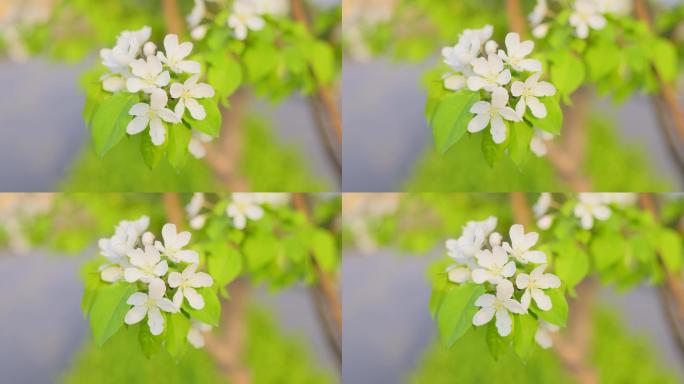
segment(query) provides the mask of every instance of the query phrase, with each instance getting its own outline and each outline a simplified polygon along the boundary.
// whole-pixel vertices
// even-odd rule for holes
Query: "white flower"
[[[264,27],[265,23],[264,19],[259,14],[253,5],[241,0],[239,0],[234,3],[233,12],[228,19],[228,26],[234,30],[235,37],[239,40],[245,40],[249,30],[258,31]]]
[[[516,106],[516,112],[519,116],[523,116],[528,106],[534,117],[543,118],[547,116],[547,110],[545,105],[539,101],[537,97],[553,96],[556,92],[555,86],[547,82],[539,80],[542,72],[537,72],[526,79],[524,83],[520,81],[514,81],[511,87],[511,94],[515,97],[520,98]]]
[[[602,29],[606,24],[606,19],[599,13],[597,8],[594,4],[584,0],[579,0],[575,2],[574,11],[571,15],[569,21],[571,26],[575,27],[576,34],[579,38],[586,39],[588,36],[590,27],[593,29],[598,30]]]
[[[487,237],[495,230],[497,223],[497,218],[492,216],[483,221],[470,221],[464,226],[462,234],[458,239],[450,239],[446,241],[445,245],[448,251],[448,255],[453,258],[459,263],[464,264],[474,257],[476,253],[480,251],[485,244]]]
[[[167,223],[162,228],[163,245],[160,241],[155,242],[155,247],[165,256],[175,263],[183,262],[197,264],[199,261],[199,256],[196,251],[181,249],[188,244],[191,238],[190,232],[185,231],[178,233],[175,224]]]
[[[445,88],[453,91],[457,91],[465,87],[467,81],[465,77],[461,75],[452,73],[448,73],[443,76],[444,86]]]
[[[607,204],[615,204],[619,206],[623,206],[632,205],[638,200],[638,195],[634,193],[600,193],[601,197],[603,201]]]
[[[448,280],[452,282],[461,284],[466,282],[471,279],[471,269],[469,265],[463,265],[455,264],[450,266],[446,269]]]
[[[206,112],[204,108],[196,99],[214,97],[214,89],[206,83],[198,83],[199,75],[193,75],[182,84],[178,83],[173,83],[170,88],[170,94],[172,98],[179,99],[175,109],[175,113],[178,119],[182,119],[186,106],[192,117],[197,120],[204,120],[206,117]]]
[[[264,212],[260,205],[255,202],[253,194],[247,193],[232,193],[232,201],[226,209],[226,212],[229,217],[233,219],[234,226],[238,229],[244,229],[248,219],[255,221],[263,217]]]
[[[589,230],[593,227],[594,219],[603,221],[608,219],[611,215],[611,211],[604,201],[601,194],[593,193],[580,193],[578,202],[574,208],[574,215],[580,219],[582,228]]]
[[[503,247],[512,257],[525,264],[529,262],[540,264],[546,263],[546,254],[541,251],[530,250],[537,242],[539,237],[536,232],[532,232],[525,234],[523,225],[517,224],[511,226],[509,233],[512,244],[504,243]]]
[[[199,192],[195,192],[190,201],[186,207],[186,211],[189,216],[195,216],[199,214],[200,210],[204,207],[205,201],[204,193]]]
[[[111,238],[103,238],[98,241],[101,255],[108,259],[109,263],[100,267],[101,276],[102,280],[109,282],[115,282],[124,277],[124,270],[130,266],[129,260],[127,254],[135,248],[138,242],[141,233],[146,230],[149,224],[149,217],[144,216],[134,221],[122,221],[116,226],[115,233]]]
[[[479,57],[482,49],[482,45],[491,38],[493,31],[492,25],[487,25],[480,29],[467,29],[460,35],[458,43],[452,47],[446,47],[441,50],[444,57],[444,62],[448,65],[455,71],[460,72],[468,76],[472,74],[471,64],[473,60]]]
[[[534,8],[532,12],[528,17],[530,23],[534,26],[538,26],[546,16],[548,13],[548,7],[547,0],[537,0],[537,3]]]
[[[151,232],[145,232],[142,236],[141,240],[143,245],[146,246],[150,246],[154,245],[155,237]]]
[[[546,265],[542,264],[533,270],[530,274],[520,273],[516,276],[516,284],[519,289],[524,289],[525,291],[521,299],[521,303],[527,310],[531,302],[533,298],[539,309],[547,311],[552,308],[551,298],[543,292],[544,289],[555,288],[559,288],[561,284],[560,280],[556,275],[544,272]]]
[[[256,10],[259,14],[282,15],[286,14],[289,9],[289,2],[286,0],[251,0],[252,4],[254,4]]]
[[[554,135],[548,132],[535,128],[534,135],[530,142],[530,148],[533,153],[538,157],[544,157],[547,153],[548,149],[547,148],[546,142],[552,140],[554,137]]]
[[[105,74],[100,78],[103,82],[103,88],[104,90],[112,93],[121,91],[126,88],[126,81],[124,77],[116,75],[109,74]]]
[[[113,283],[118,281],[122,279],[124,275],[124,271],[128,262],[118,264],[107,264],[103,265],[99,268],[100,274],[101,279],[106,282]]]
[[[252,197],[255,203],[262,204],[267,204],[273,206],[282,206],[288,204],[290,200],[290,194],[288,193],[274,192],[276,193],[253,193]]]
[[[541,62],[535,59],[526,59],[525,57],[531,53],[534,47],[534,42],[530,40],[522,42],[521,43],[519,34],[512,32],[513,33],[508,33],[505,39],[506,51],[500,50],[498,52],[499,57],[505,62],[509,64],[514,70],[518,71],[539,72],[542,68]]]
[[[502,281],[514,275],[516,270],[515,261],[509,261],[509,256],[503,248],[495,246],[491,251],[487,249],[480,251],[476,256],[478,267],[472,271],[472,280],[476,283],[481,284],[486,281],[494,284],[498,284]]]
[[[204,18],[206,13],[206,5],[204,0],[195,0],[193,8],[190,14],[186,19],[188,23],[189,28],[194,28],[198,26]]]
[[[510,70],[506,69],[504,71],[504,65],[502,59],[498,56],[493,54],[488,56],[488,60],[483,57],[476,58],[472,62],[473,70],[475,75],[468,77],[467,83],[470,90],[477,91],[484,89],[489,92],[491,92],[500,87],[509,83],[511,79],[511,75]]]
[[[210,325],[193,319],[189,330],[187,335],[187,339],[190,344],[196,348],[202,348],[205,343],[202,333],[212,330]]]
[[[140,292],[136,292],[128,298],[127,304],[134,306],[126,314],[124,320],[126,324],[131,325],[138,323],[147,316],[149,329],[152,335],[158,335],[162,333],[164,328],[164,318],[160,311],[175,313],[179,310],[169,299],[164,297],[166,287],[162,280],[156,279],[149,284],[149,293]]]
[[[157,57],[171,69],[174,73],[182,73],[199,74],[201,70],[200,64],[198,62],[184,59],[189,56],[193,48],[193,44],[190,42],[179,44],[178,36],[174,34],[170,34],[165,37],[164,42],[165,53],[161,52],[157,52]]]
[[[539,228],[545,230],[549,228],[552,224],[554,219],[554,215],[546,214],[548,210],[553,202],[551,193],[546,192],[541,194],[538,201],[533,207],[534,214],[537,219],[537,224]]]
[[[484,50],[487,55],[493,55],[497,53],[498,47],[498,43],[492,39],[485,44]]]
[[[166,260],[161,260],[161,256],[158,250],[152,246],[145,246],[145,250],[138,248],[133,250],[128,253],[131,266],[125,269],[124,274],[125,281],[132,282],[141,281],[145,283],[149,283],[154,280],[166,274],[168,270],[168,265]]]
[[[192,156],[196,158],[200,159],[206,156],[206,150],[204,147],[203,143],[210,143],[214,138],[197,130],[193,130],[191,138],[188,144],[188,149]]]
[[[539,320],[539,325],[535,335],[535,340],[540,347],[547,349],[551,347],[553,343],[551,333],[557,332],[560,328],[554,324],[548,323],[542,320]]]
[[[132,73],[136,76],[127,79],[126,85],[128,92],[135,93],[141,91],[141,90],[146,93],[151,93],[156,90],[169,84],[170,80],[170,75],[168,71],[163,71],[163,66],[159,59],[155,56],[149,56],[146,60],[142,59],[137,59],[131,62]]]
[[[100,56],[102,60],[102,64],[115,74],[120,74],[126,76],[130,75],[130,64],[136,59],[139,54],[141,49],[150,37],[151,33],[151,28],[147,26],[137,31],[123,31],[117,39],[116,45],[111,49],[101,49]]]
[[[156,55],[157,49],[157,45],[152,42],[147,42],[143,47],[143,52],[146,57]]]
[[[192,264],[185,269],[182,273],[175,272],[171,272],[168,277],[168,283],[171,288],[178,288],[173,298],[173,302],[179,309],[182,305],[184,296],[188,301],[189,305],[193,308],[198,310],[204,308],[205,304],[203,297],[194,289],[199,288],[209,287],[213,284],[213,280],[210,275],[202,272],[196,272],[197,265]]]
[[[497,285],[496,296],[489,294],[485,294],[481,296],[476,300],[475,305],[482,308],[474,315],[472,322],[475,326],[480,326],[489,322],[496,314],[496,326],[499,334],[504,337],[510,334],[512,327],[512,321],[509,312],[517,314],[525,314],[526,310],[519,302],[512,298],[514,290],[512,283],[506,280]]]
[[[128,125],[126,130],[128,134],[134,135],[140,133],[149,125],[150,129],[150,135],[153,144],[158,146],[164,143],[166,139],[166,130],[162,120],[171,123],[177,123],[179,120],[172,110],[166,108],[168,100],[167,94],[162,89],[157,89],[152,92],[150,104],[143,103],[139,103],[133,106],[129,112],[130,115],[136,116]]]
[[[501,234],[497,232],[493,232],[489,237],[489,243],[491,247],[500,246],[503,239]]]
[[[130,221],[126,220],[120,221],[120,222],[115,229],[116,233],[124,233],[131,237],[137,238],[141,236],[148,228],[150,219],[148,216],[144,215],[136,220]]]
[[[597,4],[599,13],[611,13],[617,15],[628,15],[631,11],[633,1],[628,0],[595,0]]]
[[[494,142],[498,144],[503,143],[506,138],[506,126],[503,119],[511,121],[521,121],[520,116],[511,108],[507,105],[509,97],[508,92],[503,88],[500,87],[493,90],[491,103],[484,101],[478,101],[471,107],[470,112],[477,115],[471,119],[468,125],[467,130],[472,133],[479,132],[491,124],[491,134]]]
[[[543,23],[533,28],[532,33],[533,36],[538,39],[544,38],[548,33],[550,27],[550,23]]]
[[[208,31],[208,26],[206,25],[201,25],[196,27],[191,30],[191,38],[196,41],[201,40],[205,37]]]

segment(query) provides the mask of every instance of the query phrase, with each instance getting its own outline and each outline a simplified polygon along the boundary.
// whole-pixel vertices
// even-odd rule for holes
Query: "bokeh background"
[[[494,171],[489,170],[478,148],[460,142],[444,156],[438,154],[434,148],[432,132],[426,125],[424,114],[426,97],[425,76],[442,62],[440,47],[454,44],[463,28],[493,24],[499,28],[506,23],[503,0],[482,1],[482,10],[470,16],[466,10],[477,9],[476,2],[467,2],[461,7],[440,7],[438,0],[407,1],[399,0],[344,0],[343,30],[346,41],[342,80],[344,85],[342,94],[345,129],[343,144],[343,191],[473,191],[562,190],[569,189],[553,182],[554,172],[544,161],[531,161],[525,172],[520,172],[511,164],[501,165]],[[597,159],[606,153],[622,153],[622,161],[615,158],[602,161],[623,164],[628,156],[643,170],[632,166],[613,168],[592,162],[586,166],[596,184],[593,189],[617,191],[630,190],[680,190],[684,185],[684,176],[669,152],[667,143],[660,133],[650,97],[637,95],[618,105],[607,97],[593,96],[588,126],[599,125],[603,142],[591,148],[591,141],[598,141],[595,135],[589,141],[587,152]],[[614,182],[608,184],[600,177],[614,171],[626,175],[621,181],[613,175]],[[666,7],[681,5],[682,0],[656,0],[649,2]],[[537,2],[533,0],[521,1],[527,14]],[[453,36],[444,36],[445,31],[453,31]],[[684,85],[679,83],[680,96]],[[482,182],[477,184],[478,174]]]

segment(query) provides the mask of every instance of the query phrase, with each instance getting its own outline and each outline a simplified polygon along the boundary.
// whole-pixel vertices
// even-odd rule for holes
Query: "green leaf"
[[[529,358],[534,350],[535,342],[535,337],[538,325],[536,319],[530,315],[514,315],[515,325],[514,339],[513,341],[515,352],[521,359],[526,360]]]
[[[524,122],[514,122],[510,130],[510,135],[509,156],[518,167],[523,166],[528,160],[530,152],[530,143],[534,134],[534,130],[531,126]]]
[[[446,292],[436,313],[437,322],[441,340],[446,347],[450,347],[461,337],[465,334],[472,324],[472,319],[478,309],[474,304],[478,297],[484,293],[484,288],[482,285],[469,283],[458,286]]]
[[[144,354],[149,360],[158,352],[165,334],[167,330],[168,326],[165,327],[165,331],[160,335],[155,336],[151,334],[149,327],[145,321],[143,321],[138,324],[139,330],[138,339]]]
[[[562,280],[564,284],[569,290],[573,290],[576,285],[585,278],[589,270],[589,258],[586,252],[577,246],[572,239],[568,239],[561,241],[554,246],[554,249],[558,254],[555,260],[555,266],[554,270],[557,276]]]
[[[252,81],[257,81],[271,73],[275,69],[278,62],[277,58],[279,53],[274,45],[261,43],[249,46],[245,51],[243,57],[243,62],[246,69],[248,78]]]
[[[99,289],[97,295],[94,300],[90,313],[90,322],[93,333],[94,341],[98,346],[102,346],[109,338],[115,334],[124,323],[124,318],[130,307],[126,302],[131,295],[136,292],[136,286],[128,283],[115,283],[117,284],[105,285]]]
[[[317,41],[309,46],[308,55],[308,59],[314,74],[320,83],[327,84],[333,80],[335,73],[335,56],[334,51],[330,45],[320,41]]]
[[[535,117],[530,113],[525,116],[531,122],[533,126],[550,133],[556,134],[560,133],[563,123],[563,113],[559,101],[556,97],[543,97],[538,99],[546,106],[547,112],[547,116],[541,119]]]
[[[493,167],[503,156],[505,152],[506,146],[506,142],[499,144],[494,143],[491,133],[485,130],[484,134],[482,134],[481,145],[482,152],[486,160],[490,167]],[[508,129],[508,124],[506,124],[506,125]]]
[[[463,91],[456,93],[451,93],[442,98],[436,106],[433,114],[428,123],[432,126],[435,143],[438,151],[443,154],[465,134],[471,115],[469,111],[473,104],[479,100],[478,94],[468,91]]]
[[[217,295],[213,290],[206,288],[197,289],[197,292],[204,298],[205,306],[200,310],[196,310],[189,306],[187,300],[184,300],[182,308],[193,318],[213,326],[218,326],[221,312],[221,306],[220,301]]]
[[[169,140],[165,140],[162,144],[157,146],[153,144],[150,136],[147,131],[141,132],[141,152],[143,159],[145,163],[149,169],[154,169],[159,163],[163,157],[165,149],[168,146]],[[166,123],[163,123],[164,128],[167,132],[166,136],[168,139],[168,127]]]
[[[658,73],[665,82],[670,82],[675,80],[677,76],[677,52],[675,46],[668,40],[661,38],[655,39],[650,48],[651,58]]]
[[[596,81],[614,72],[618,67],[620,63],[621,53],[620,49],[613,43],[609,42],[603,42],[598,44],[594,45],[587,49],[585,56],[591,80]]]
[[[334,236],[328,231],[321,229],[317,229],[312,232],[310,242],[311,240],[311,251],[322,270],[328,272],[332,271],[338,264],[338,253],[337,244]]]
[[[129,113],[132,106],[139,102],[138,94],[118,93],[103,99],[95,110],[92,119],[90,126],[96,153],[101,157],[105,154],[125,136],[127,126],[133,118]]]
[[[191,324],[189,319],[181,313],[167,315],[167,325],[166,330],[167,334],[166,341],[166,350],[174,357],[178,357],[183,353],[187,344],[187,335]]]
[[[242,259],[238,250],[229,246],[225,245],[221,252],[216,252],[217,248],[210,248],[210,254],[207,259],[207,269],[213,278],[218,287],[223,287],[229,283],[238,276],[242,268]]]
[[[196,120],[188,113],[182,118],[190,127],[213,137],[218,137],[221,129],[221,123],[222,117],[217,102],[212,98],[204,98],[197,101],[205,108],[206,116],[204,120]]]
[[[667,228],[663,228],[658,233],[658,250],[662,258],[665,265],[669,271],[677,273],[682,269],[682,256],[684,258],[682,246],[682,238],[677,231]]]
[[[270,263],[277,257],[279,250],[278,244],[272,236],[257,235],[246,239],[243,245],[243,252],[247,266],[252,271],[258,270]]]
[[[625,247],[624,238],[614,233],[605,233],[594,237],[594,238],[590,244],[590,251],[597,270],[602,271],[606,270],[618,262],[622,258],[625,253]]]
[[[173,124],[168,128],[169,134],[167,152],[167,156],[170,163],[177,169],[182,167],[186,162],[189,150],[188,149],[188,145],[192,136],[191,131],[185,124]]]
[[[507,337],[502,337],[498,332],[495,321],[491,321],[487,324],[486,333],[486,337],[485,335],[487,345],[492,357],[496,360],[507,351],[511,341],[511,335],[505,336]],[[515,330],[513,328],[512,334]]]
[[[573,92],[583,83],[585,76],[585,68],[583,62],[568,51],[559,51],[550,56],[552,63],[550,70],[552,84],[554,85],[561,95],[566,96],[570,95]]]
[[[224,55],[223,54],[220,62],[212,62],[213,65],[209,67],[207,74],[207,80],[211,86],[215,89],[217,98],[223,103],[227,103],[227,98],[233,94],[242,83],[242,69],[239,63],[231,58]]]
[[[568,305],[562,287],[558,289],[550,289],[544,290],[544,293],[548,295],[551,299],[552,307],[549,311],[540,310],[535,303],[533,311],[538,315],[538,317],[547,322],[561,327],[565,327],[567,321],[568,311]]]

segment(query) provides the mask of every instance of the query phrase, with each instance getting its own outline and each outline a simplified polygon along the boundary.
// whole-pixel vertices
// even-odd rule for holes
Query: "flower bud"
[[[485,51],[488,55],[495,54],[498,48],[498,45],[496,41],[492,40],[489,40],[485,45]]]
[[[145,232],[142,236],[142,241],[143,245],[151,245],[154,243],[155,237],[151,232]]]
[[[493,232],[489,237],[489,242],[492,247],[496,246],[500,246],[502,241],[502,235],[497,232]]]
[[[156,54],[156,52],[157,48],[155,44],[151,42],[146,42],[143,48],[144,55],[147,56],[152,56]]]
[[[197,27],[192,29],[191,34],[191,38],[196,41],[200,40],[204,38],[206,34],[208,29],[206,25],[201,25]]]

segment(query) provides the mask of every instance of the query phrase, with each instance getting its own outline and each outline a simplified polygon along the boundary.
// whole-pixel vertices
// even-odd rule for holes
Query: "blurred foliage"
[[[481,329],[464,336],[452,349],[445,349],[437,341],[426,350],[417,368],[410,376],[410,383],[469,383],[492,382],[529,383],[570,383],[574,382],[552,351],[537,349],[529,360],[524,364],[511,350],[496,361],[489,354],[483,335],[486,330]],[[666,366],[647,339],[630,334],[619,321],[616,315],[605,310],[597,311],[594,321],[594,336],[591,359],[600,373],[600,382],[605,384],[632,383],[678,383],[683,379]]]
[[[189,157],[185,166],[179,170],[174,169],[167,160],[163,160],[153,171],[143,166],[123,166],[135,162],[144,162],[138,148],[140,137],[134,136],[127,139],[135,144],[118,143],[104,158],[98,157],[90,145],[80,154],[60,188],[66,191],[93,192],[149,192],[176,191],[180,192],[211,191],[219,192],[225,190],[216,180],[210,168],[205,162]],[[264,191],[318,191],[329,188],[314,176],[299,150],[280,144],[274,132],[264,121],[253,116],[245,119],[242,149],[240,156],[240,173],[248,179],[251,190]]]
[[[526,165],[518,167],[508,158],[503,159],[493,167],[488,166],[480,152],[479,137],[470,137],[456,144],[442,157],[433,148],[429,148],[424,156],[417,164],[405,187],[408,191],[439,191],[444,192],[467,191],[529,191],[569,191],[570,187],[558,178],[549,162],[542,158],[532,157]],[[591,177],[594,191],[645,191],[654,192],[671,190],[672,185],[653,170],[642,149],[637,144],[627,144],[618,136],[613,125],[606,120],[595,116],[589,125],[587,141],[587,157],[584,163],[584,168]]]
[[[244,125],[243,151],[241,155],[240,166],[240,173],[249,178],[250,189],[256,191],[301,192],[313,192],[331,190],[330,186],[319,178],[315,178],[311,169],[311,165],[306,162],[299,149],[292,145],[277,143],[274,138],[275,134],[262,120],[252,117],[245,120]]]
[[[90,339],[82,348],[64,375],[63,380],[66,384],[75,383],[143,383],[162,382],[171,384],[178,383],[197,383],[207,384],[227,382],[219,373],[212,358],[203,350],[193,349],[175,361],[168,353],[162,352],[148,360],[138,348],[131,348],[137,341],[138,335],[130,330],[117,333],[103,348],[97,348]],[[253,383],[333,383],[332,374],[321,369],[315,359],[298,338],[283,334],[274,321],[267,313],[260,310],[251,309],[246,320],[247,330],[244,363],[251,369]]]

